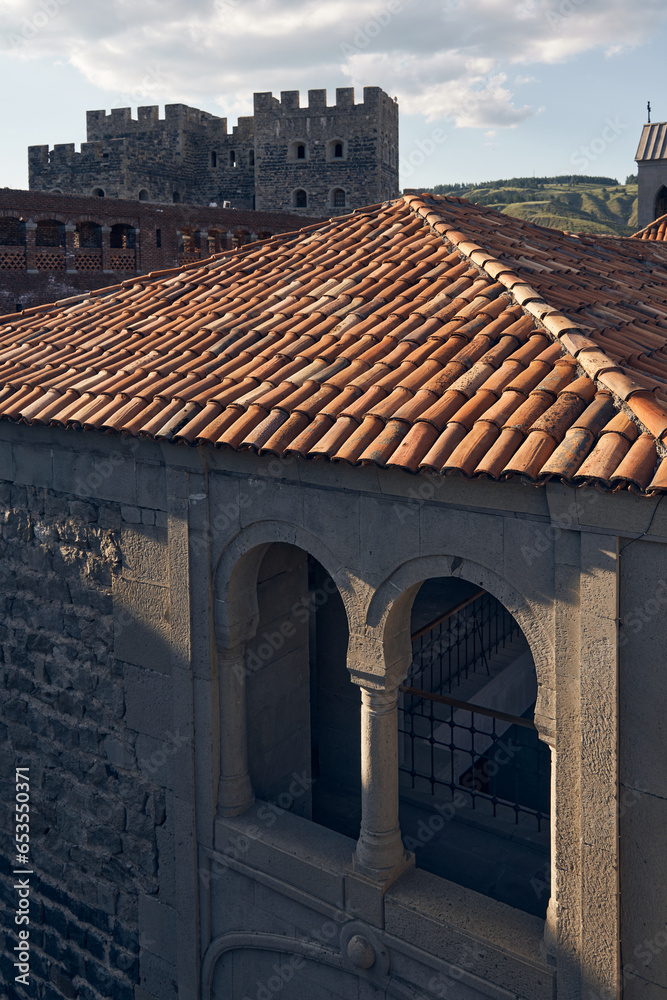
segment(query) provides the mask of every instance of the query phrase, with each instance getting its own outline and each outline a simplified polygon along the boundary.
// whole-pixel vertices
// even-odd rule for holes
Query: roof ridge
[[[629,377],[618,363],[611,358],[587,335],[586,331],[557,308],[548,304],[541,294],[492,253],[476,243],[467,240],[464,234],[452,224],[449,228],[441,215],[434,224],[428,217],[436,214],[420,196],[406,195],[402,198],[414,214],[420,216],[430,229],[449,241],[457,251],[489,279],[502,284],[524,312],[528,313],[553,342],[560,343],[565,350],[577,363],[583,374],[590,378],[599,390],[611,393],[617,407],[637,425],[641,431],[654,437],[658,453],[661,458],[667,458],[667,445],[662,438],[667,436],[667,410],[649,389]],[[649,405],[642,406],[638,414],[630,400],[640,395]],[[445,195],[440,197],[444,203],[448,200]],[[490,263],[494,271],[489,270]]]

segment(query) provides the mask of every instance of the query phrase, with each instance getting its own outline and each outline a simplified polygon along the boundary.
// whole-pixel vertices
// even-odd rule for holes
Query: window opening
[[[135,228],[128,224],[118,223],[111,226],[110,239],[110,249],[119,249],[134,250],[136,246],[136,232]]]
[[[231,167],[235,168],[237,167],[237,163],[236,154],[235,150],[230,150],[229,159],[230,165]]]
[[[401,687],[399,707],[399,777],[401,792],[401,827],[406,848],[415,852],[417,866],[528,912],[544,917],[548,900],[550,792],[550,748],[539,739],[533,718],[537,687],[534,664],[526,641],[512,615],[491,595],[464,581],[447,578],[425,581],[414,603],[412,625],[413,659],[408,677]]]
[[[0,245],[9,246],[24,246],[26,242],[25,229],[25,223],[17,218],[12,218],[4,217],[0,219]]]
[[[343,158],[343,145],[340,141],[334,144],[334,158]]]
[[[93,189],[93,193],[92,191],[93,196],[101,197],[105,197],[105,193],[103,189],[98,187],[98,188]]]
[[[654,218],[658,218],[666,214],[667,214],[667,188],[663,185],[656,196]]]
[[[297,159],[305,159],[306,155],[306,149],[304,144],[298,144],[296,148],[296,155]]]
[[[210,164],[212,168],[216,168],[217,166],[217,152],[215,151],[211,151],[210,158]]]
[[[172,197],[173,204],[174,203],[180,203],[181,199],[181,197],[180,192],[176,191],[174,191]]]
[[[139,193],[139,200],[142,201],[148,201],[149,199],[149,194],[147,190],[146,189],[142,189]]]
[[[307,195],[306,191],[302,189],[297,189],[294,194],[294,203],[295,207],[302,208],[307,207]]]
[[[74,249],[101,249],[102,245],[102,230],[99,224],[89,221],[78,223],[74,234]]]
[[[342,189],[338,188],[333,190],[333,207],[345,207],[346,203],[346,198],[345,191]]]
[[[156,248],[161,248],[162,244],[162,239],[161,228],[156,228],[155,232],[156,242]]]
[[[255,164],[255,155],[254,150],[250,150],[248,154],[248,160],[249,166],[254,166]]]
[[[65,247],[65,224],[56,220],[42,220],[37,223],[36,235],[35,240],[36,246],[45,247]]]

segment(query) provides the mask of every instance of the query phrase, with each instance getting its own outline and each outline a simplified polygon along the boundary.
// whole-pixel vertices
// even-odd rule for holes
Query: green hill
[[[630,235],[637,230],[637,185],[635,176],[627,177],[625,185],[612,178],[575,175],[547,178],[516,178],[474,184],[438,185],[430,190],[434,193],[466,198],[472,202],[491,206],[506,214],[547,227],[574,232],[611,233],[618,235]]]

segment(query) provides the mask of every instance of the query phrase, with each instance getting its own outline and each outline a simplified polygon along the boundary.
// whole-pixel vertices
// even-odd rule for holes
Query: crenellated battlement
[[[382,104],[397,110],[397,103],[378,87],[365,87],[363,92],[364,96],[362,103],[355,104],[354,87],[336,88],[336,100],[334,105],[327,105],[327,91],[323,89],[308,90],[308,103],[302,107],[300,103],[301,96],[299,91],[282,91],[279,99],[273,96],[272,92],[258,92],[253,95],[255,113],[301,113],[305,115],[315,113],[343,111],[374,111]]]
[[[159,106],[146,106],[137,108],[137,118],[132,118],[132,108],[114,108],[107,114],[105,110],[94,110],[86,112],[87,136],[89,141],[102,140],[114,135],[123,135],[140,134],[152,130],[213,129],[218,133],[227,134],[227,119],[181,104],[165,105],[165,118],[159,118]]]
[[[336,88],[334,105],[328,103],[327,89],[312,89],[302,96],[298,90],[281,91],[279,99],[270,92],[254,94],[254,114],[240,117],[231,128],[225,118],[182,104],[166,104],[161,118],[159,105],[91,110],[86,113],[87,139],[78,149],[73,142],[29,148],[29,186],[34,190],[165,203],[234,205],[238,209],[283,210],[305,209],[304,215],[338,214],[391,197],[398,192],[398,105],[378,87],[364,87],[362,102],[356,103],[353,87]]]

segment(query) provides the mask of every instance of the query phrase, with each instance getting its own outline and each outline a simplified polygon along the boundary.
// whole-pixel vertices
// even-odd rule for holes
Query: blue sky
[[[150,104],[187,103],[230,118],[251,113],[253,90],[302,90],[326,87],[332,104],[336,87],[354,85],[360,102],[364,85],[380,86],[398,98],[401,111],[401,186],[413,187],[523,175],[586,173],[624,178],[631,171],[648,98],[652,103],[654,121],[667,121],[666,5],[663,0],[427,0],[188,0],[22,0],[0,0],[0,85],[3,94],[0,186],[27,188],[27,145],[85,141],[85,110]]]

